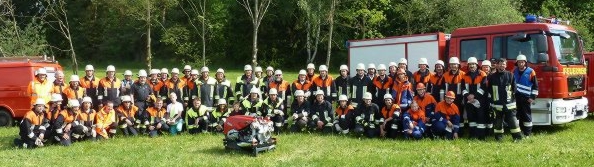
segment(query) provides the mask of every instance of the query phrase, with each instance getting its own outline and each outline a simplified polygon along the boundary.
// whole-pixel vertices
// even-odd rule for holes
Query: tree
[[[47,25],[60,34],[67,41],[68,45],[68,49],[61,51],[69,52],[71,57],[73,69],[73,73],[76,75],[78,71],[78,65],[77,58],[75,50],[73,43],[73,37],[70,30],[70,25],[68,17],[68,12],[66,8],[67,3],[63,0],[56,0],[58,1],[50,0],[45,0],[48,5],[46,13],[49,17],[46,18]]]
[[[331,53],[332,47],[332,40],[334,25],[334,17],[336,6],[338,5],[339,1],[340,0],[331,0],[330,10],[328,16],[329,30],[328,35],[327,54],[326,61],[326,65],[329,66],[330,64]]]
[[[202,65],[205,66],[207,65],[206,52],[206,31],[207,29],[206,24],[207,26],[206,12],[207,0],[199,0],[198,5],[195,4],[193,0],[186,0],[187,3],[190,9],[188,10],[192,13],[191,14],[187,12],[183,4],[179,3],[182,10],[188,18],[189,22],[189,23],[193,28],[199,35],[201,39],[202,49]],[[192,20],[197,19],[201,24],[201,29],[199,30]]]
[[[252,40],[253,44],[252,45],[252,62],[253,66],[257,66],[258,64],[257,60],[258,60],[257,54],[258,50],[258,31],[262,21],[272,1],[273,0],[236,0],[239,4],[243,6],[246,10],[252,23],[253,32]]]
[[[307,57],[306,64],[313,62],[317,54],[319,42],[321,41],[320,34],[321,34],[322,18],[325,17],[325,11],[323,10],[324,2],[326,1],[314,0],[299,0],[297,3],[301,11],[305,14],[306,34],[306,43]]]
[[[17,7],[12,0],[0,0],[0,57],[17,56],[23,56],[42,55],[46,50],[47,46],[47,42],[44,37],[45,31],[43,24],[37,16],[28,16],[26,17],[17,15]]]

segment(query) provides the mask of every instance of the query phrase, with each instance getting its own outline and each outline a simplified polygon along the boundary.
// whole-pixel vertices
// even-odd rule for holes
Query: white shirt
[[[178,102],[176,102],[169,104],[167,107],[167,113],[169,113],[170,117],[171,118],[175,117],[177,114],[182,112],[183,110],[183,106],[182,104]]]

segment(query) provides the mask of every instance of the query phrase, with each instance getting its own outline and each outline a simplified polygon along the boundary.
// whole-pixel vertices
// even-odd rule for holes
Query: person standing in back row
[[[497,67],[497,72],[488,76],[487,83],[488,94],[490,98],[492,109],[494,110],[496,117],[494,123],[494,130],[495,138],[498,142],[502,140],[504,131],[503,126],[504,121],[507,122],[514,141],[518,141],[522,139],[522,137],[520,133],[521,131],[517,124],[516,119],[516,104],[514,95],[516,89],[516,85],[514,77],[512,73],[506,70],[506,59],[502,58],[496,61]]]
[[[80,86],[86,89],[85,96],[89,96],[92,100],[93,108],[94,108],[99,111],[99,105],[102,103],[98,100],[98,96],[99,92],[98,93],[99,80],[101,80],[94,76],[94,67],[91,65],[86,65],[85,70],[85,76],[81,78],[80,79]]]
[[[458,109],[463,109],[463,106],[464,107],[462,103],[463,99],[462,94],[462,82],[464,75],[465,77],[465,72],[461,71],[460,68],[460,62],[458,57],[451,57],[449,61],[449,70],[444,74],[444,78],[445,88],[444,86],[445,92],[451,91],[454,92],[456,96],[454,102]],[[460,113],[461,117],[460,120],[460,130],[459,132],[460,136],[464,134],[463,133],[465,128],[465,123],[467,123],[467,121],[465,121],[465,116],[464,110],[461,110]]]
[[[516,63],[517,68],[514,70],[514,74],[516,85],[516,94],[517,112],[517,116],[520,122],[520,126],[521,130],[525,136],[530,136],[532,131],[531,106],[538,95],[538,85],[535,71],[531,68],[527,66],[527,59],[525,55],[521,54],[517,56]]]
[[[250,65],[245,65],[244,68],[244,75],[237,77],[234,91],[237,93],[235,93],[236,99],[240,102],[241,102],[246,98],[248,97],[252,88],[257,88],[258,82],[258,78],[253,75],[252,66]]]
[[[120,96],[120,92],[121,80],[117,79],[115,75],[116,71],[115,72],[115,68],[113,65],[109,65],[106,70],[106,77],[100,80],[99,82],[98,93],[99,91],[98,99],[105,103],[108,101],[114,102],[114,106],[118,106],[122,103],[119,97]]]

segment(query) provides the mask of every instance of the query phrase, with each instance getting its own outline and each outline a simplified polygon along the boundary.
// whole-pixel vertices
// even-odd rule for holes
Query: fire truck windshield
[[[561,35],[553,35],[552,38],[554,44],[554,48],[556,53],[556,56],[560,64],[566,65],[577,64],[581,64],[583,58],[582,51],[580,43],[580,40],[575,32],[566,31],[562,30],[552,30],[551,33],[556,34],[562,34],[564,33],[568,35],[564,37]]]

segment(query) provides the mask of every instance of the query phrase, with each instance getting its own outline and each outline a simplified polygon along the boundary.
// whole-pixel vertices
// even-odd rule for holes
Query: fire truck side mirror
[[[547,53],[539,53],[538,56],[538,63],[547,63],[549,61],[549,57]]]

